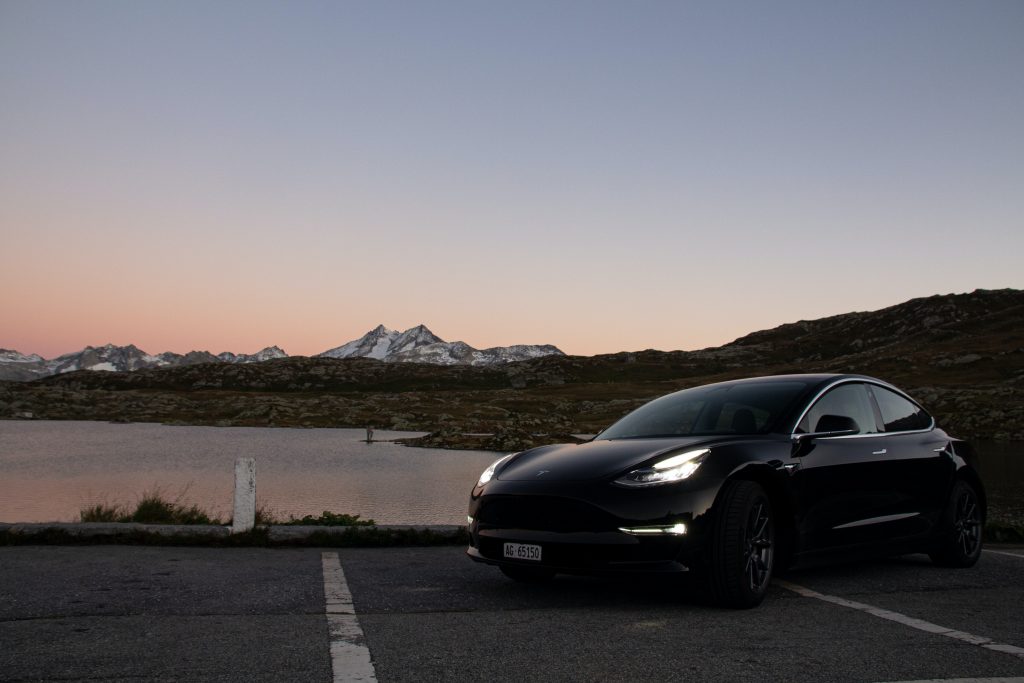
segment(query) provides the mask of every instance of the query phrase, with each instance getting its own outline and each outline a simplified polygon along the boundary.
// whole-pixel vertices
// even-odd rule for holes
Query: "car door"
[[[859,428],[856,434],[831,437],[818,437],[803,441],[793,476],[797,494],[800,541],[802,550],[816,550],[881,541],[903,535],[906,520],[911,516],[905,512],[905,493],[896,479],[900,469],[890,454],[890,436],[883,432],[875,404],[865,384],[859,381],[844,381],[833,386],[813,403],[799,422],[797,431],[807,433],[820,431],[817,427],[824,416],[838,416],[853,419]]]
[[[867,388],[878,408],[886,438],[886,460],[890,462],[889,474],[893,488],[901,493],[901,498],[892,513],[908,515],[902,527],[905,535],[926,534],[938,522],[945,508],[948,492],[956,470],[948,436],[940,430],[934,429],[934,421],[926,411],[903,395],[879,385],[868,384]]]

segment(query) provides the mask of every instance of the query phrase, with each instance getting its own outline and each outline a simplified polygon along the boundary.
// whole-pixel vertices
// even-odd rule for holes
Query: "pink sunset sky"
[[[0,347],[51,357],[90,345],[133,343],[147,352],[203,350],[250,353],[274,343],[293,355],[315,354],[360,336],[378,324],[401,330],[423,322],[442,338],[482,347],[548,342],[571,354],[702,348],[785,322],[889,306],[917,296],[1024,285],[1024,4],[1017,2],[783,3],[478,3],[64,2],[6,0],[0,12]]]

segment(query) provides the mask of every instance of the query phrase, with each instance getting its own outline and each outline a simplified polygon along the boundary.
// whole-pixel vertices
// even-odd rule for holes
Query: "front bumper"
[[[550,533],[538,531],[505,529],[501,530],[486,529],[471,532],[471,544],[466,553],[473,560],[488,564],[548,568],[560,573],[582,574],[683,573],[690,569],[681,560],[686,542],[677,538],[637,538],[618,531],[601,533]],[[527,543],[542,546],[542,562],[504,558],[503,551],[505,542]]]
[[[561,573],[592,574],[683,573],[700,561],[708,510],[714,491],[669,489],[641,491],[604,487],[584,487],[569,491],[565,485],[547,487],[500,482],[495,486],[488,486],[487,494],[477,489],[471,499],[468,556],[475,561],[496,565],[546,568]],[[543,549],[541,562],[504,557],[504,544],[509,542],[539,545]],[[674,533],[658,533],[659,529],[670,529]]]

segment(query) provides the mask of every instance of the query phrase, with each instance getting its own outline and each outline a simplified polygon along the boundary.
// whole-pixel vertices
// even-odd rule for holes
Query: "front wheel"
[[[966,568],[975,564],[980,556],[982,548],[982,512],[977,493],[972,485],[963,480],[958,480],[954,486],[943,517],[943,529],[942,536],[935,550],[929,554],[933,562],[941,566]]]
[[[771,580],[774,561],[775,525],[771,502],[762,487],[754,481],[728,481],[721,496],[712,534],[709,573],[709,584],[715,601],[726,606],[741,608],[755,607],[763,600]]]

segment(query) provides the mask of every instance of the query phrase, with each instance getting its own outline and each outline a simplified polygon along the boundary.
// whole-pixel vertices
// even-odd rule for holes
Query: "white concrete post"
[[[250,531],[255,527],[255,513],[256,509],[255,496],[256,492],[255,469],[255,458],[237,458],[235,462],[235,476],[234,509],[231,533],[238,533]]]

